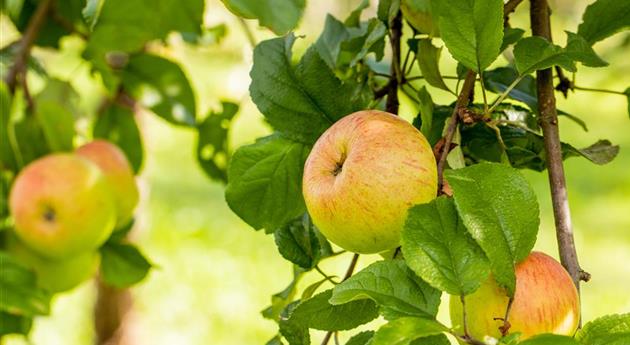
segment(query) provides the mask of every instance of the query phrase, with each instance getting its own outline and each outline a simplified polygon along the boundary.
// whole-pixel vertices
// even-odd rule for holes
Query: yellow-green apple
[[[573,335],[577,328],[580,318],[579,297],[571,278],[564,268],[553,258],[541,252],[532,252],[526,259],[516,265],[516,285],[515,296],[510,311],[508,319],[510,325],[509,333],[521,332],[521,340],[525,339],[540,333],[552,333],[564,335]],[[486,335],[497,339],[502,336],[499,328],[504,324],[503,320],[509,300],[504,289],[498,286],[495,280],[491,277],[472,294],[465,297],[467,320],[470,335],[475,338],[483,340]],[[463,333],[462,319],[462,306],[459,296],[450,296],[450,315],[453,326],[458,332]]]
[[[432,150],[425,137],[408,122],[392,114],[375,110],[366,110],[351,114],[334,123],[316,142],[305,163],[303,179],[303,193],[306,205],[315,225],[330,240],[344,249],[359,253],[377,253],[397,247],[408,208],[415,204],[425,203],[435,198],[437,189],[436,163]]]
[[[60,259],[97,249],[110,235],[114,227],[116,216],[114,200],[104,175],[94,163],[75,155],[66,153],[48,155],[29,164],[18,174],[10,192],[9,205],[15,224],[15,232],[25,245],[45,257]]]
[[[116,145],[104,140],[96,140],[77,148],[76,153],[81,156],[88,159],[98,165],[101,170],[104,174],[109,184],[116,203],[117,215],[117,219],[116,228],[125,225],[131,218],[139,199],[139,193],[131,166],[124,153]]]
[[[432,16],[431,0],[401,0],[400,7],[404,17],[409,23],[412,26],[421,33],[427,34],[434,37],[439,36],[438,21],[437,16]]]
[[[94,276],[97,270],[100,259],[97,251],[87,251],[59,260],[52,260],[41,256],[31,250],[25,245],[20,242],[15,236],[11,236],[8,241],[7,246],[7,251],[25,265],[34,271],[37,277],[37,285],[51,292],[56,293],[70,290]]]

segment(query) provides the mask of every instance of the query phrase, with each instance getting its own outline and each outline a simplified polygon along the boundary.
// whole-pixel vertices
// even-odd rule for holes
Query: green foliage
[[[256,143],[239,148],[234,155],[228,170],[228,184],[226,190],[226,200],[231,209],[251,226],[256,229],[264,228],[270,233],[305,212],[305,206],[301,191],[301,183],[304,163],[309,151],[309,146],[284,138],[278,134],[260,139]]]
[[[315,267],[321,258],[331,255],[332,251],[330,245],[327,241],[315,227],[306,213],[303,217],[300,217],[277,229],[274,233],[274,238],[280,253],[284,258],[301,267],[306,269],[310,269]]]
[[[420,103],[420,112],[418,116],[420,120],[420,130],[425,137],[429,137],[433,128],[434,128],[433,123],[434,105],[430,95],[424,85],[419,91],[418,96]],[[439,127],[438,125],[434,127]]]
[[[374,263],[335,287],[330,302],[335,305],[346,303],[357,300],[372,299],[380,306],[382,314],[388,319],[394,319],[406,316],[412,316],[430,318],[434,318],[440,303],[441,292],[430,286],[411,271],[403,260],[387,260]]]
[[[345,345],[367,345],[374,335],[374,331],[365,331],[355,335],[347,341]]]
[[[487,277],[490,271],[490,265],[482,249],[475,242],[467,231],[458,214],[452,199],[442,196],[426,204],[416,205],[409,210],[402,236],[402,250],[408,264],[417,274],[434,287],[453,295],[465,295],[474,292]]]
[[[227,166],[230,156],[230,151],[228,145],[228,136],[231,122],[238,111],[240,105],[230,102],[222,102],[222,110],[220,113],[210,112],[203,121],[197,124],[198,137],[196,149],[197,156],[197,160],[204,171],[210,178],[224,182],[227,182]]]
[[[432,2],[439,15],[439,25],[440,33],[446,46],[455,59],[470,69],[479,73],[491,64],[499,55],[503,37],[503,2],[499,0],[449,0]]]
[[[2,311],[2,318],[0,324],[5,322],[5,317],[7,317],[7,322],[16,325],[16,323],[22,325],[22,321],[10,316],[13,315],[32,316],[37,315],[47,315],[50,311],[50,294],[36,285],[36,275],[25,266],[4,251],[0,251],[0,292],[0,311]]]
[[[196,126],[196,110],[194,94],[186,76],[177,64],[167,59],[156,55],[143,53],[132,55],[121,74],[123,88],[128,91],[132,97],[145,107],[152,110],[155,114],[176,125]]]
[[[519,28],[505,27],[504,28],[504,32],[503,39],[500,50],[502,52],[509,46],[519,41],[525,32],[525,30]]]
[[[147,275],[152,265],[143,255],[138,248],[130,244],[109,241],[100,248],[101,258],[101,268],[102,278],[105,283],[116,288],[124,288],[135,284],[143,280]]]
[[[462,169],[446,171],[446,178],[452,189],[457,209],[467,229],[484,251],[490,262],[493,274],[498,283],[506,288],[510,296],[514,296],[515,286],[514,264],[524,259],[534,246],[539,224],[539,210],[536,197],[531,187],[525,178],[516,170],[505,165],[489,163],[482,163]]]
[[[93,132],[94,137],[108,140],[122,149],[129,161],[135,173],[140,172],[144,158],[144,152],[142,140],[139,128],[133,111],[128,106],[114,103],[108,105],[97,118],[94,125]]]
[[[262,42],[254,49],[254,63],[250,74],[252,81],[250,88],[250,92],[252,99],[258,108],[272,126],[289,138],[306,143],[311,144],[334,122],[340,118],[364,107],[362,101],[355,95],[354,90],[351,86],[343,84],[330,70],[314,48],[309,49],[294,68],[291,64],[291,48],[295,39],[292,34],[284,38],[278,38]]]
[[[439,64],[440,55],[442,48],[437,48],[432,44],[430,39],[419,39],[417,47],[416,56],[419,67],[427,83],[432,86],[451,92],[451,91],[445,83],[440,73]]]
[[[240,17],[251,19],[257,19],[261,26],[265,26],[278,35],[284,34],[295,28],[303,13],[306,4],[306,0],[221,0],[229,10]]]
[[[586,39],[591,45],[616,33],[625,29],[630,28],[630,2],[623,0],[598,0],[589,5],[583,15],[583,21],[578,28],[578,34]]]
[[[519,345],[578,345],[579,343],[571,337],[567,336],[552,334],[540,334],[519,343]]]
[[[372,320],[378,316],[378,308],[372,300],[364,299],[354,301],[339,305],[333,305],[328,302],[332,295],[332,290],[328,290],[300,303],[289,313],[289,318],[280,320],[280,332],[289,342],[292,345],[310,344],[308,329],[311,328],[321,330],[335,331],[351,329],[368,322]]]
[[[572,72],[576,71],[574,60],[567,55],[565,50],[561,47],[553,44],[543,38],[534,36],[525,38],[518,41],[514,48],[514,55],[516,68],[521,75],[528,74],[537,70],[546,69],[556,65],[560,66],[565,69]]]
[[[375,333],[370,345],[409,345],[413,341],[420,338],[432,336],[448,331],[447,327],[434,320],[414,317],[406,317],[391,321],[383,326]]]
[[[587,323],[577,333],[575,337],[582,345],[617,345],[628,344],[630,341],[630,313],[619,314],[603,316]]]
[[[0,310],[0,337],[10,334],[28,334],[32,326],[32,319],[24,316],[11,314]]]

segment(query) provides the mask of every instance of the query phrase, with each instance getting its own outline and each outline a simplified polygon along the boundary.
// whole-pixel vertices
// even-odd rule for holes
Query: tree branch
[[[476,73],[470,70],[469,70],[465,78],[464,83],[458,97],[451,116],[449,119],[447,130],[444,139],[444,144],[441,151],[437,165],[438,179],[438,194],[442,194],[442,188],[444,183],[443,176],[443,172],[445,167],[446,159],[450,150],[454,134],[457,127],[458,117],[459,110],[467,106],[474,88],[476,77]]]
[[[355,253],[353,256],[351,261],[342,280],[343,281],[347,280],[350,276],[351,277],[358,261],[359,256],[360,255]],[[322,345],[327,345],[330,339],[333,334],[333,331],[328,331],[325,336],[321,344]]]
[[[558,246],[561,262],[564,267],[569,273],[579,293],[579,283],[582,276],[575,247],[563,164],[554,91],[552,68],[536,71],[539,120],[543,133],[545,150],[547,158],[547,164]],[[540,36],[551,42],[550,15],[547,0],[531,0],[530,18],[533,35]]]
[[[392,77],[388,85],[388,89],[386,105],[386,111],[393,114],[398,114],[399,102],[397,93],[398,89],[398,86],[402,80],[402,75],[400,63],[401,58],[400,55],[402,31],[402,14],[400,10],[390,24],[390,42],[392,49],[391,73]]]
[[[23,74],[30,54],[30,50],[42,26],[51,7],[52,0],[42,0],[39,4],[34,14],[30,19],[22,37],[19,42],[13,64],[5,76],[5,81],[12,93],[15,89],[19,73]]]

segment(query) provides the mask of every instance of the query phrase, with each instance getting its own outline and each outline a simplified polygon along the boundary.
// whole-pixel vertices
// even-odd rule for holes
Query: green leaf
[[[8,170],[17,171],[18,169],[18,164],[14,155],[13,148],[11,142],[14,138],[11,131],[12,125],[11,121],[12,109],[12,96],[4,80],[0,80],[0,85],[0,163],[0,168]]]
[[[445,171],[445,176],[453,191],[456,206],[458,211],[471,235],[483,249],[490,262],[495,279],[508,290],[510,296],[514,296],[515,286],[514,264],[524,259],[530,252],[535,242],[539,224],[539,209],[536,196],[526,179],[515,169],[501,164],[489,163],[482,163],[461,169]]]
[[[306,0],[222,0],[226,7],[235,14],[244,18],[253,19],[257,19],[261,25],[270,29],[277,35],[285,34],[296,27],[303,13],[306,4]]]
[[[36,114],[38,120],[41,126],[47,142],[51,150],[56,151],[73,151],[73,139],[75,135],[75,131],[74,127],[75,121],[74,116],[63,107],[62,104],[52,101],[42,101],[37,103]]]
[[[46,101],[59,103],[59,105],[66,109],[64,111],[71,113],[74,117],[78,117],[81,112],[79,108],[80,96],[69,82],[52,77],[47,79],[45,88],[35,96],[35,102],[38,103]]]
[[[321,330],[334,331],[349,330],[375,319],[378,315],[378,309],[375,303],[370,300],[359,300],[340,305],[333,305],[328,302],[332,295],[332,290],[328,290],[302,302],[294,308],[287,319],[281,319],[280,324],[280,333],[292,344],[311,344],[307,340],[309,339],[308,330],[310,328]]]
[[[83,0],[67,0],[54,4],[57,20],[50,16],[45,16],[42,21],[41,27],[35,39],[34,44],[40,46],[55,48],[59,48],[59,41],[62,37],[71,33],[68,27],[73,26],[82,30],[82,20],[81,11],[83,4]],[[20,32],[24,33],[27,29],[30,19],[34,16],[39,2],[32,0],[21,0],[17,1],[8,1],[13,4],[2,4],[3,10],[5,6],[9,7],[8,12],[10,18]],[[63,24],[59,22],[68,23]]]
[[[378,19],[382,21],[388,27],[391,22],[396,16],[400,8],[400,0],[379,0],[378,5],[377,11],[377,15]]]
[[[175,125],[196,126],[196,110],[194,94],[187,77],[177,63],[156,55],[141,53],[130,57],[129,61],[122,73],[122,82],[125,89],[142,105],[152,110],[156,114]]]
[[[367,345],[370,341],[374,335],[374,331],[363,331],[353,336],[347,341],[345,345]]]
[[[623,314],[616,314],[603,316],[587,323],[578,331],[575,337],[581,344],[588,345],[604,345],[611,344],[610,340],[614,337],[620,337],[624,336],[627,342],[624,344],[630,343],[630,313]],[[621,341],[618,345],[622,345]]]
[[[240,147],[233,156],[228,171],[228,183],[225,194],[227,203],[234,212],[252,227],[256,229],[265,228],[269,231],[273,231],[305,212],[305,207],[301,188],[303,167],[310,148],[303,144],[295,142],[278,135],[274,135],[257,140],[254,144]]]
[[[587,7],[583,15],[583,22],[579,25],[577,33],[588,41],[591,45],[614,34],[630,27],[630,2],[623,0],[598,0]]]
[[[573,337],[547,333],[549,334],[542,334],[536,335],[526,340],[519,343],[519,345],[580,345]]]
[[[364,108],[362,100],[356,97],[354,87],[342,83],[332,72],[313,47],[309,49],[295,68],[291,67],[291,47],[295,39],[292,34],[284,38],[278,38],[262,42],[254,49],[254,62],[250,74],[252,81],[250,88],[250,92],[252,99],[269,123],[276,129],[292,139],[306,143],[314,143],[319,136],[334,122],[345,115]]]
[[[111,51],[130,52],[139,51],[148,41],[165,38],[172,31],[200,33],[204,8],[204,0],[189,0],[185,1],[173,0],[160,0],[159,4],[151,0],[138,0],[134,1],[120,0],[108,0],[100,4],[87,4],[87,13],[92,22],[93,30],[89,37],[86,49],[88,56],[94,55],[102,59],[106,53]],[[100,5],[100,12],[97,10]]]
[[[505,50],[508,46],[515,43],[519,40],[520,40],[523,35],[526,32],[522,29],[518,28],[505,27],[504,30],[504,34],[503,39],[500,50],[501,52]]]
[[[392,319],[405,316],[414,316],[430,318],[435,317],[440,301],[441,292],[433,288],[417,276],[407,266],[403,260],[387,260],[374,263],[354,275],[345,281],[335,286],[330,303],[337,305],[357,300],[372,299],[381,307],[383,312],[388,319]]]
[[[276,335],[265,344],[266,345],[284,345],[284,344],[281,339],[280,335]]]
[[[411,345],[451,345],[451,343],[445,334],[440,334],[436,335],[430,336],[416,339],[409,344]]]
[[[136,174],[140,171],[143,161],[144,153],[141,135],[132,109],[116,104],[110,104],[97,118],[93,130],[93,136],[96,138],[103,138],[115,144],[122,149]]]
[[[320,243],[326,240],[317,234],[318,232],[307,213],[305,215],[277,229],[274,233],[274,239],[280,253],[284,258],[301,267],[307,269],[315,267],[321,258],[328,254],[329,244],[326,242]]]
[[[442,48],[438,48],[433,46],[430,39],[420,39],[418,43],[418,50],[416,53],[417,61],[421,71],[427,83],[437,88],[450,92],[452,92],[445,83],[440,73],[439,66],[439,59]]]
[[[427,91],[425,85],[419,91],[418,95],[420,102],[419,108],[421,121],[421,125],[420,129],[422,133],[426,138],[430,135],[432,127],[433,113],[433,102],[431,96]]]
[[[38,287],[36,283],[36,275],[6,252],[0,250],[0,292],[0,309],[3,313],[3,317],[7,313],[29,316],[40,315],[48,315],[50,311],[50,301],[51,297],[48,292]]]
[[[0,314],[0,337],[10,334],[18,334],[27,335],[30,331],[32,327],[33,319],[22,315],[16,315],[1,311]]]
[[[581,36],[571,32],[565,31],[567,34],[567,43],[565,48],[567,55],[576,61],[582,62],[585,66],[594,67],[603,67],[608,66],[608,63],[600,58],[595,52],[589,43]]]
[[[229,102],[222,102],[222,110],[220,113],[210,112],[203,121],[197,125],[198,137],[196,149],[197,155],[197,160],[204,171],[210,178],[224,182],[227,182],[227,166],[230,156],[230,151],[228,145],[228,136],[232,120],[240,107],[237,104]]]
[[[370,6],[370,1],[368,0],[362,0],[362,2],[358,5],[356,9],[352,11],[350,15],[348,16],[344,22],[345,25],[350,26],[359,26],[360,22],[360,18],[362,11]]]
[[[125,288],[136,284],[144,279],[147,275],[152,265],[134,245],[120,243],[108,242],[100,248],[101,258],[101,270],[103,281],[109,285],[118,288]]]
[[[487,90],[500,94],[507,90],[510,85],[519,77],[518,73],[515,69],[508,67],[500,67],[495,69],[483,72],[484,83],[487,89]],[[538,104],[536,92],[536,80],[530,75],[525,75],[508,94],[508,97],[525,103],[528,107],[534,111],[537,111]]]
[[[43,127],[37,116],[30,111],[21,110],[24,111],[22,118],[17,121],[13,124],[16,151],[19,151],[22,165],[24,166],[38,158],[50,153],[51,152],[45,132]],[[16,93],[13,98],[13,105],[20,102],[21,96]]]
[[[426,204],[417,205],[410,208],[402,235],[402,249],[408,265],[424,280],[434,287],[453,295],[466,295],[475,291],[483,281],[487,279],[490,269],[489,263],[482,249],[475,242],[467,231],[458,214],[452,199],[442,196]]]
[[[439,37],[438,21],[438,17],[433,14],[432,5],[432,0],[402,0],[400,6],[402,13],[404,17],[414,29],[421,33],[427,34],[431,37]]]
[[[406,317],[402,318],[399,318],[384,325],[375,333],[370,345],[407,345],[416,339],[440,334],[448,331],[448,328],[435,320],[415,317]]]
[[[576,70],[574,59],[561,47],[553,44],[541,37],[534,36],[522,39],[518,41],[514,48],[514,56],[516,68],[521,76],[539,70],[550,68],[556,65],[574,73]]]
[[[439,27],[441,36],[448,49],[455,59],[470,69],[479,73],[491,64],[499,55],[503,37],[503,1],[499,0],[445,0],[432,3],[439,14]]]
[[[297,292],[298,284],[306,270],[301,268],[297,265],[293,265],[293,279],[286,288],[279,292],[272,295],[271,298],[271,305],[262,311],[262,314],[265,318],[279,322],[281,315],[292,302],[293,302]]]
[[[427,131],[423,133],[426,137],[432,147],[441,139],[446,120],[451,116],[453,109],[452,107],[439,105],[433,105],[432,116],[430,127],[427,129],[425,124],[425,120],[422,119],[422,111],[413,121],[413,125],[417,128],[422,131],[423,125]]]
[[[499,127],[511,165],[516,168],[526,168],[538,171],[546,170],[546,154],[544,150],[544,141],[541,135],[510,125]],[[484,124],[478,123],[472,126],[465,126],[462,130],[462,148],[467,159],[473,162],[489,161],[494,162],[501,162],[502,149],[495,132]],[[598,165],[606,164],[614,159],[618,153],[619,147],[605,140],[601,140],[586,148],[578,149],[567,143],[562,143],[563,160],[572,157],[583,157]]]
[[[86,0],[86,4],[82,11],[83,18],[88,25],[90,30],[92,30],[97,22],[105,0]]]
[[[600,140],[590,146],[582,149],[577,149],[570,145],[562,143],[563,154],[563,158],[567,158],[573,156],[581,156],[598,165],[603,165],[611,162],[616,157],[619,152],[619,145],[612,145],[609,140]]]

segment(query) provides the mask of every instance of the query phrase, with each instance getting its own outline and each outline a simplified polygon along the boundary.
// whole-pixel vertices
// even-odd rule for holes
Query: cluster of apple
[[[45,156],[27,165],[17,176],[10,193],[9,206],[15,225],[15,231],[8,239],[7,250],[35,272],[39,286],[52,292],[59,292],[69,290],[94,275],[100,260],[98,249],[110,236],[115,229],[125,225],[131,220],[134,209],[138,203],[139,195],[131,166],[123,152],[116,146],[104,140],[96,140],[78,148],[74,153],[56,153]]]
[[[308,211],[319,230],[330,240],[341,247],[352,252],[368,254],[385,252],[399,246],[400,236],[409,208],[416,204],[429,202],[437,196],[437,169],[433,151],[423,134],[406,121],[392,114],[374,110],[367,110],[348,115],[331,126],[316,142],[305,164],[303,180],[303,193]],[[510,332],[522,332],[521,340],[540,333],[574,334],[579,322],[579,303],[577,291],[569,275],[557,261],[543,253],[533,252],[516,266],[516,291],[509,316]],[[491,276],[475,293],[466,297],[466,308],[469,334],[479,340],[487,336],[499,338],[509,300],[505,291]],[[459,296],[452,296],[450,306],[451,319],[455,330],[463,331],[463,313]]]

